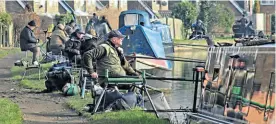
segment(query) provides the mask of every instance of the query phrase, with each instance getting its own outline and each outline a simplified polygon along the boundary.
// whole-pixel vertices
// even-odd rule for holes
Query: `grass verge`
[[[0,120],[1,124],[21,124],[23,119],[22,114],[18,105],[17,105],[8,99],[4,98],[0,98],[0,108],[1,106],[0,113]]]
[[[12,75],[12,79],[16,81],[19,81],[19,85],[24,88],[41,91],[45,89],[45,83],[44,85],[45,79],[44,74],[41,70],[40,75],[40,80],[38,80],[39,78],[38,69],[34,69],[28,70],[28,71],[24,79],[22,80],[21,81],[24,71],[25,71],[24,67],[20,67],[14,66],[11,69]],[[52,65],[50,62],[49,64],[45,64],[41,65],[44,72],[48,71],[48,70]]]
[[[71,108],[79,112],[93,122],[93,124],[106,124],[110,123],[115,124],[168,124],[169,122],[165,120],[158,119],[154,114],[155,113],[148,113],[144,112],[137,108],[137,109],[125,111],[109,112],[98,114],[94,114],[93,117],[90,113],[83,111],[83,107],[87,104],[92,102],[92,99],[88,94],[87,97],[83,99],[82,99],[78,96],[74,96],[70,98],[69,99],[67,102],[70,108]]]
[[[157,119],[153,113],[147,113],[137,109],[128,111],[110,112],[101,114],[97,114],[92,117],[91,114],[86,112],[82,110],[85,105],[92,102],[92,99],[89,94],[85,99],[81,99],[79,95],[75,96],[73,96],[69,98],[66,102],[70,108],[75,110],[78,112],[82,113],[82,115],[86,117],[95,124],[109,123],[118,124],[124,123],[143,124],[157,124],[155,123],[162,124],[167,124],[168,122],[164,120]],[[26,88],[37,91],[41,91],[45,89],[45,84],[44,86],[45,79],[44,79],[41,74],[41,80],[37,80],[38,76],[37,71],[31,72],[31,74],[26,76],[24,80],[21,81],[22,75],[24,71],[24,68],[20,67],[12,67],[11,71],[13,75],[12,79],[20,81],[20,86],[24,88]],[[51,68],[51,64],[46,64],[41,66],[44,68],[42,69],[46,71],[50,66]]]
[[[21,51],[20,50],[19,48],[1,48],[0,51],[0,58],[2,58],[10,54],[13,54]]]

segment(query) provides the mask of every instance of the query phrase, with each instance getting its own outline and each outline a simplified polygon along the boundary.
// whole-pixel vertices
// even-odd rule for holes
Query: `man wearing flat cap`
[[[23,29],[20,35],[20,45],[21,51],[28,51],[28,50],[32,52],[33,53],[33,57],[32,64],[37,65],[38,65],[38,59],[40,52],[40,48],[37,46],[38,40],[35,36],[33,32],[33,31],[36,27],[36,24],[34,20],[33,20],[29,22],[27,26]]]
[[[120,33],[120,32],[116,30],[112,30],[108,35],[108,40],[104,42],[94,49],[86,52],[83,56],[83,67],[87,69],[88,73],[90,74],[92,78],[98,78],[98,74],[100,75],[104,75],[106,69],[110,70],[109,71],[109,75],[112,76],[124,76],[128,74],[129,75],[134,75],[138,76],[139,74],[135,72],[129,64],[128,62],[123,55],[122,49],[120,47],[125,36]],[[93,65],[93,61],[96,61],[96,71],[94,71]],[[104,86],[102,81],[99,78],[99,83],[101,83],[103,87]]]
[[[84,40],[84,38],[83,38],[85,34],[81,29],[77,29],[74,33],[72,33],[70,38],[65,44],[65,52],[66,52],[68,57],[71,62],[73,62],[80,63],[81,57],[80,51],[81,45]]]

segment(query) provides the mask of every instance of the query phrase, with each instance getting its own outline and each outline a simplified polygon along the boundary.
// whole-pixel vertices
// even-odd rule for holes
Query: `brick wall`
[[[262,13],[271,14],[275,13],[275,5],[261,5],[260,8],[260,12]]]
[[[37,12],[35,13],[40,14],[45,13],[46,7],[45,8],[46,2],[47,1],[42,0],[40,1],[37,0],[33,1],[33,6],[34,12]]]
[[[170,1],[166,0],[161,0],[167,3],[166,4],[164,7],[161,2],[160,5],[161,3],[161,6],[160,10],[168,10],[168,2]]]
[[[74,0],[74,10],[77,10],[86,11],[86,7],[85,2],[86,4],[85,0]]]
[[[96,7],[95,3],[92,3],[94,2],[90,0],[86,0],[86,12],[91,14],[95,12],[96,11]]]
[[[127,10],[127,0],[120,0],[119,5],[120,10],[124,11]]]
[[[6,7],[5,2],[4,0],[2,1],[0,1],[0,12],[5,12],[6,11]]]
[[[6,10],[8,13],[24,13],[24,9],[19,5],[20,4],[16,2],[18,1],[5,1],[6,6],[5,4]]]
[[[46,12],[52,14],[57,14],[59,11],[59,4],[57,0],[51,0],[53,1],[48,0],[46,3]]]
[[[230,1],[218,1],[218,3],[222,4],[227,7],[228,7],[233,11],[236,18],[236,19],[240,19],[240,18],[242,15]]]
[[[109,8],[115,9],[118,8],[118,4],[119,6],[118,1],[119,0],[110,0],[109,3]]]
[[[264,33],[269,34],[271,33],[271,15],[275,13],[275,5],[261,5],[260,7],[260,11],[261,13],[265,13],[266,15],[266,20],[265,27],[266,25],[265,29],[266,27],[266,32]]]

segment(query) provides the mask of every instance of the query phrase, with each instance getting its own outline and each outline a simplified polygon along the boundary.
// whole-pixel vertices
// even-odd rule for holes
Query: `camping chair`
[[[132,85],[141,90],[142,94],[146,94],[150,102],[155,113],[158,118],[159,116],[156,109],[155,105],[153,103],[151,98],[149,94],[146,86],[145,71],[143,73],[142,78],[134,77],[135,76],[130,76],[112,77],[110,78],[108,74],[108,70],[106,70],[105,73],[105,75],[103,76],[100,75],[99,77],[105,78],[106,84],[98,99],[92,99],[97,101],[93,101],[93,103],[96,103],[94,108],[91,114],[93,115],[93,114],[97,113],[98,110],[101,103],[104,102],[105,102],[105,94],[107,90],[107,86],[110,85]],[[84,77],[90,77],[90,75],[84,75]],[[139,85],[142,85],[142,87],[139,87]],[[144,103],[144,100],[143,101]]]
[[[29,63],[27,59],[28,55],[28,51],[25,51],[25,58],[26,64],[24,65],[25,69],[25,71],[24,72],[21,80],[23,80],[25,78],[26,74],[28,75],[30,71],[35,69],[38,70],[38,77],[39,75],[38,79],[40,80],[41,75],[40,77],[41,70],[43,72],[45,76],[46,76],[46,75],[41,65],[40,64],[38,65],[31,65],[30,62]]]
[[[47,50],[46,50],[46,52],[43,49],[46,43],[47,44],[49,42],[46,37],[45,41],[42,44],[38,46],[40,48],[40,52],[42,56],[42,60],[46,59],[46,61],[48,56],[47,56]],[[47,49],[47,48],[46,49]]]

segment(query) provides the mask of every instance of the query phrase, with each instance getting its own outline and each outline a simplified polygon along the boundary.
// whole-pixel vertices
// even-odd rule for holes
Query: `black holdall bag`
[[[62,91],[63,86],[67,83],[71,83],[72,79],[72,77],[69,71],[63,68],[64,69],[51,71],[47,73],[48,80],[45,81],[45,85],[47,89],[48,92],[57,91],[57,90]]]

